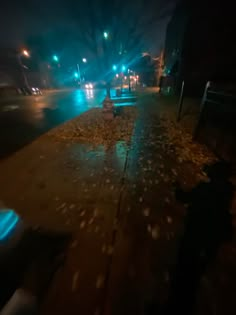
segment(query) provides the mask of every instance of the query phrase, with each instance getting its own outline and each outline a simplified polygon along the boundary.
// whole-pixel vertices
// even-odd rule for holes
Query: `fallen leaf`
[[[176,176],[178,175],[176,170],[174,169],[172,169],[172,173]]]
[[[97,233],[99,232],[100,228],[99,226],[95,226],[95,228],[94,232]]]
[[[66,203],[61,204],[57,209],[59,209],[57,210],[64,208],[66,205]]]
[[[96,208],[95,208],[93,213],[94,217],[97,217],[99,214],[99,210]]]
[[[72,248],[76,248],[78,244],[78,241],[76,240],[74,240],[71,245],[70,247]]]
[[[165,183],[169,182],[169,177],[168,176],[164,176],[163,180],[164,180]]]
[[[73,276],[72,281],[72,292],[74,292],[77,288],[77,284],[79,276],[79,271],[76,271]]]
[[[159,226],[156,225],[152,228],[151,233],[152,237],[155,241],[156,240],[160,238],[160,230]]]
[[[171,224],[173,221],[171,217],[170,216],[166,216],[168,217],[166,218],[168,223]]]
[[[67,212],[67,208],[64,208],[61,213],[64,214]]]
[[[105,243],[102,247],[102,253],[106,253],[106,252],[107,247]]]
[[[143,201],[143,197],[140,197],[139,200],[140,203],[144,202]]]
[[[104,286],[105,278],[103,274],[99,274],[101,275],[98,275],[96,282],[96,288],[99,289],[103,288]]]
[[[89,220],[88,224],[90,225],[94,222],[94,218],[93,217]]]
[[[83,220],[80,224],[80,229],[83,229],[85,226],[86,222],[84,221]]]
[[[83,211],[80,213],[80,217],[83,217],[85,215],[85,211]]]
[[[112,245],[108,245],[107,252],[108,255],[112,255],[114,250],[113,246]]]
[[[152,230],[152,229],[151,225],[150,224],[147,226],[147,230],[150,234]]]
[[[143,210],[143,214],[146,218],[147,217],[150,215],[150,208],[146,208]]]

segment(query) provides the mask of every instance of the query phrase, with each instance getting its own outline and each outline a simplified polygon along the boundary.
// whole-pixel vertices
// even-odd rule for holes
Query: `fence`
[[[214,151],[216,155],[232,162],[236,162],[236,96],[219,90],[220,89],[215,87],[212,83],[208,82],[206,85],[204,94],[202,100],[198,122],[196,128],[194,132],[194,138],[204,143],[208,146]]]

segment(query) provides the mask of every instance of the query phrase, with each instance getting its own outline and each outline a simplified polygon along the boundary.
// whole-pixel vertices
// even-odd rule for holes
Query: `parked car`
[[[23,95],[42,95],[42,91],[39,88],[35,87],[27,87],[25,86],[20,89]]]

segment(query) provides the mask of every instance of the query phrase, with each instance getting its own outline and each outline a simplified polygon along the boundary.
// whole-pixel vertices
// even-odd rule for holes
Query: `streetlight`
[[[80,85],[82,80],[81,75],[81,71],[79,61],[77,64],[77,70],[78,70],[76,78],[79,78],[80,83]],[[82,62],[85,63],[87,63],[87,59],[86,58],[82,58]]]
[[[108,39],[109,35],[108,32],[104,31],[103,35],[105,39]]]
[[[74,72],[74,76],[76,79],[79,78],[79,74],[76,72]]]
[[[28,51],[24,49],[22,52],[23,55],[27,57],[30,57],[30,55]]]
[[[53,55],[53,59],[56,63],[57,61],[58,63],[59,59],[57,55]]]
[[[126,70],[126,66],[122,65],[122,72],[125,72]]]
[[[117,66],[115,65],[112,66],[113,71],[116,71],[117,70]]]
[[[21,57],[22,59],[22,56],[29,58],[30,56],[29,52],[25,49],[23,50],[19,53],[17,55],[18,62],[20,67],[21,71],[25,86],[28,88],[29,88],[29,85],[27,77],[25,72],[25,68],[27,68],[23,63]]]

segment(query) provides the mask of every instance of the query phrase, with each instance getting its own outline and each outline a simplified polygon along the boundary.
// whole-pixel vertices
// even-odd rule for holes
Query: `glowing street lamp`
[[[29,69],[23,64],[22,59],[23,56],[29,58],[30,56],[30,54],[28,50],[25,49],[17,53],[17,58],[21,71],[23,79],[25,86],[29,88],[29,86],[28,79],[26,74],[25,69]]]
[[[59,59],[57,55],[53,55],[53,59],[56,63],[57,61],[58,63]]]
[[[23,55],[27,57],[30,57],[30,55],[28,51],[24,49],[22,52]]]
[[[113,71],[116,71],[117,70],[117,66],[115,65],[112,66]]]
[[[75,71],[74,76],[77,80],[79,77],[79,76],[78,72],[76,72]]]
[[[82,61],[83,63],[87,63],[87,59],[85,58],[83,58]]]
[[[126,66],[122,65],[122,72],[125,72],[126,70]]]
[[[108,32],[104,31],[103,35],[105,39],[108,39],[109,35]]]

